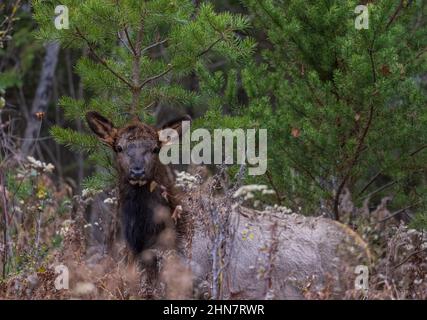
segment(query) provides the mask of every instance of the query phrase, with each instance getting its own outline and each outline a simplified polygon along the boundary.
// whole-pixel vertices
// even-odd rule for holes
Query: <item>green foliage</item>
[[[333,215],[344,188],[348,188],[358,206],[368,194],[374,204],[385,195],[395,196],[391,205],[397,209],[412,205],[412,209],[422,208],[426,195],[419,187],[426,185],[427,133],[426,93],[419,78],[427,69],[425,50],[427,39],[422,27],[427,8],[422,1],[406,2],[394,17],[400,1],[381,0],[369,3],[369,29],[356,30],[354,24],[356,16],[354,10],[359,1],[303,1],[243,0],[256,31],[262,34],[257,57],[238,73],[248,101],[243,107],[229,91],[235,91],[236,73],[207,75],[203,70],[199,70],[201,92],[219,93],[212,99],[205,99],[210,109],[202,125],[224,126],[229,120],[221,115],[223,111],[230,112],[237,121],[235,127],[244,127],[249,124],[268,129],[268,175],[247,179],[276,186],[285,205],[295,208],[301,205],[307,213],[323,211]]]
[[[300,206],[308,213],[323,212],[336,215],[340,196],[347,187],[358,206],[368,197],[374,204],[387,194],[393,196],[392,209],[407,207],[421,211],[425,201],[427,117],[426,93],[420,78],[427,69],[425,50],[427,40],[422,30],[427,6],[421,1],[406,2],[382,0],[368,3],[369,15],[369,29],[355,29],[355,8],[360,2],[353,0],[315,1],[243,0],[247,17],[226,12],[217,13],[208,1],[196,8],[191,1],[177,0],[132,1],[67,0],[65,1],[34,1],[35,18],[40,26],[37,36],[42,39],[58,39],[64,47],[87,48],[87,53],[75,66],[88,92],[83,102],[64,97],[59,101],[68,120],[84,120],[85,111],[96,109],[120,125],[136,114],[148,122],[152,121],[151,106],[161,103],[207,109],[204,118],[196,121],[193,127],[218,128],[268,128],[268,172],[263,177],[247,177],[246,182],[268,184],[278,191],[283,203],[295,209]],[[95,178],[86,180],[86,185],[94,187],[111,180],[111,153],[91,136],[55,126],[51,131],[58,141],[76,150],[89,153],[89,159],[102,169]],[[56,30],[52,20],[56,4],[68,5],[70,17],[70,30]],[[190,91],[182,85],[184,79],[191,74],[197,78],[198,90]],[[256,55],[251,56],[255,47],[253,37],[258,39]],[[241,35],[251,29],[253,38]],[[219,61],[221,66],[213,68],[212,64]]]
[[[247,37],[242,38],[237,32],[242,32],[249,27],[248,19],[242,16],[228,13],[216,13],[210,3],[203,3],[197,9],[191,0],[154,0],[150,1],[128,0],[118,1],[88,0],[34,1],[34,16],[40,27],[37,33],[38,38],[46,40],[59,40],[62,46],[76,48],[88,48],[88,55],[78,61],[76,69],[91,97],[86,101],[76,101],[68,97],[63,97],[60,102],[65,111],[65,116],[70,120],[83,119],[85,112],[91,110],[97,110],[114,121],[116,125],[122,125],[134,114],[147,121],[151,119],[151,106],[160,103],[172,103],[185,106],[197,105],[198,96],[182,87],[180,80],[191,73],[197,66],[221,56],[231,63],[236,63],[250,56],[254,43]],[[90,157],[100,168],[110,163],[100,151],[101,145],[88,136],[69,129],[54,127],[51,131],[53,136],[61,143],[68,145],[73,149],[91,153]],[[52,22],[55,5],[66,5],[69,9],[70,29],[57,30]],[[89,179],[86,184],[92,186],[110,179]]]
[[[411,223],[411,227],[421,230],[427,230],[427,214],[424,212],[419,212],[414,218]]]
[[[98,144],[97,138],[92,135],[80,133],[74,130],[66,128],[62,128],[54,125],[51,129],[51,133],[56,139],[60,143],[66,145],[71,148],[75,151],[80,152],[88,152],[95,151]]]

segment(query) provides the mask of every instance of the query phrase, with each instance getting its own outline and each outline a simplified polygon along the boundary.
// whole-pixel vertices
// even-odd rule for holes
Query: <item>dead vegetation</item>
[[[154,283],[145,271],[129,260],[124,242],[116,238],[111,246],[105,244],[114,237],[108,235],[117,221],[113,219],[115,210],[114,190],[100,194],[87,190],[81,195],[72,197],[66,185],[55,186],[49,176],[48,164],[36,164],[31,158],[19,168],[20,175],[14,176],[15,184],[2,185],[1,191],[12,213],[7,230],[8,243],[1,242],[2,272],[7,275],[0,281],[0,297],[4,299],[109,299],[214,298],[244,298],[233,284],[235,274],[229,272],[237,263],[232,253],[242,249],[230,240],[237,236],[247,245],[255,236],[256,224],[245,224],[242,229],[235,230],[228,228],[231,210],[240,210],[244,216],[254,211],[244,209],[232,195],[238,191],[234,188],[220,191],[223,182],[217,176],[203,183],[205,178],[198,174],[179,173],[177,183],[188,195],[186,205],[195,212],[204,208],[210,208],[210,214],[203,223],[211,225],[211,232],[205,235],[212,241],[206,265],[199,268],[209,268],[209,275],[193,287],[194,279],[183,259],[172,252],[158,252],[159,257],[157,266],[161,273],[159,280]],[[411,229],[403,222],[387,219],[387,223],[378,222],[378,210],[387,210],[383,206],[369,213],[353,206],[353,226],[368,243],[373,260],[369,270],[369,289],[366,293],[354,289],[355,270],[351,268],[342,271],[340,280],[328,273],[321,281],[314,276],[293,283],[303,294],[294,298],[319,299],[427,299],[427,237],[425,233]],[[268,234],[261,241],[259,253],[253,263],[244,265],[263,283],[262,290],[264,299],[280,298],[275,278],[283,263],[278,252],[283,234],[290,231],[273,219]],[[303,219],[284,208],[270,206],[258,211],[264,221],[278,215],[286,219]],[[68,289],[56,289],[55,282],[60,273],[55,272],[55,267],[65,265],[69,272]],[[95,201],[101,202],[103,211],[99,213],[105,220],[97,227],[92,220],[87,220],[88,207],[97,208]],[[105,234],[105,243],[94,242],[92,235],[94,227]],[[346,291],[337,296],[336,291],[337,281],[346,284]],[[195,201],[199,193],[207,193],[209,189],[211,196],[202,201]],[[19,192],[19,188],[28,187],[25,183],[28,175],[33,177],[26,193]],[[228,193],[229,197],[217,197],[222,192]],[[27,228],[18,228],[23,222]],[[351,197],[347,196],[347,208]]]

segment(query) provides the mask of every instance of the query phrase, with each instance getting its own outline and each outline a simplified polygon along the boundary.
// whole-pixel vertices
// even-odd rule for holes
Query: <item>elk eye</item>
[[[116,148],[116,152],[120,153],[121,151],[122,153],[123,149],[120,145],[117,145]]]
[[[153,148],[155,149],[152,150],[152,152],[157,154],[158,153],[160,152],[160,148],[161,147],[157,146]]]

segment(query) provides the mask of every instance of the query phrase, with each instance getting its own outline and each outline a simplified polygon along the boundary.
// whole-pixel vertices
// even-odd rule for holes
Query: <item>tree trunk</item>
[[[56,68],[60,47],[58,42],[50,42],[46,44],[46,52],[41,71],[40,78],[29,116],[22,146],[21,147],[22,155],[25,156],[32,154],[41,128],[42,123],[40,119],[46,112],[52,91],[53,76]]]

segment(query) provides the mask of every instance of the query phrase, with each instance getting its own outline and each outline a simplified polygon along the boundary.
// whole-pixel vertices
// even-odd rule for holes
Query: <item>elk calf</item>
[[[172,249],[177,246],[176,241],[184,221],[182,217],[173,222],[173,218],[178,217],[181,209],[179,205],[178,194],[174,186],[174,176],[172,170],[160,162],[158,154],[161,147],[157,130],[153,127],[136,120],[121,128],[116,128],[112,122],[96,112],[87,112],[86,117],[88,125],[101,141],[112,148],[115,154],[117,168],[119,176],[119,206],[125,238],[128,246],[134,254],[138,254],[147,249],[153,248]],[[170,123],[161,129],[172,128],[180,132],[179,127],[184,118],[176,122]]]

